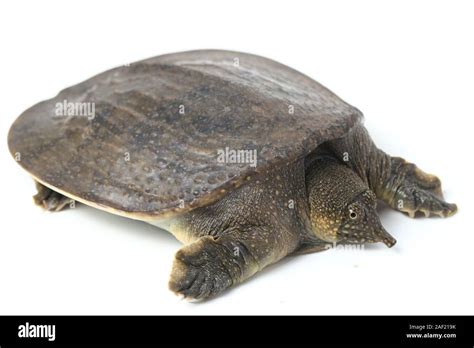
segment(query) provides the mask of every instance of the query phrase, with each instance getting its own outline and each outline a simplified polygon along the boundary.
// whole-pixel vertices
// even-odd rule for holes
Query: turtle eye
[[[354,210],[350,209],[349,212],[349,216],[352,220],[356,220],[358,216],[358,215]]]
[[[351,204],[348,208],[348,216],[350,220],[355,221],[356,221],[360,219],[363,213],[363,210],[356,204]]]

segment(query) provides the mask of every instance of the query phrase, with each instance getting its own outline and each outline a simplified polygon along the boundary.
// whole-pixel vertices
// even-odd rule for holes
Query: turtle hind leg
[[[415,217],[417,213],[423,213],[427,218],[431,215],[437,215],[441,217],[449,217],[456,213],[457,209],[456,204],[449,203],[445,201],[442,193],[441,182],[437,176],[426,173],[413,164],[406,161],[399,157],[391,157],[391,173],[385,185],[382,195],[385,201],[393,208],[406,213],[411,217]]]
[[[52,211],[56,212],[62,210],[67,207],[71,207],[75,202],[74,200],[59,193],[51,189],[36,181],[35,182],[38,193],[32,197],[35,203],[43,208],[48,211]]]

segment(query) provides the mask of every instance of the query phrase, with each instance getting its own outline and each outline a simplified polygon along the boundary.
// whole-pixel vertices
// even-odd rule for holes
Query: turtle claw
[[[444,202],[446,206],[443,210],[436,212],[433,213],[439,216],[439,217],[443,217],[443,218],[452,216],[453,215],[457,212],[457,205]]]
[[[417,212],[423,213],[426,218],[430,217],[434,215],[445,218],[454,215],[457,210],[456,204],[449,203],[431,191],[420,189],[413,187],[401,188],[399,195],[404,198],[400,199],[401,204],[400,211],[407,213],[410,218],[415,218]]]
[[[406,211],[409,217],[411,218],[415,218],[415,211],[413,210],[408,210]]]

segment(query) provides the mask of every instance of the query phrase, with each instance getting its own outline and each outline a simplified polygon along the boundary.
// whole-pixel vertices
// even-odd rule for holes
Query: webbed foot
[[[213,237],[207,236],[201,238],[195,242],[185,246],[176,253],[171,276],[169,286],[172,291],[189,299],[194,299],[198,300],[213,296],[232,286],[233,282],[229,267],[233,268],[232,262],[229,258],[229,253],[224,247],[215,241]]]
[[[446,202],[443,197],[440,179],[434,175],[428,174],[419,169],[416,165],[407,162],[399,158],[394,159],[400,162],[397,168],[396,176],[392,176],[393,180],[390,184],[392,189],[390,193],[390,205],[399,211],[407,213],[411,218],[415,217],[417,212],[421,212],[427,217],[433,215],[437,215],[441,217],[449,217],[456,213],[457,209],[456,204]]]
[[[38,192],[33,198],[35,203],[40,206],[46,210],[51,211],[59,211],[63,209],[68,206],[74,205],[74,200],[59,193],[45,186],[38,182],[36,182],[36,187]]]

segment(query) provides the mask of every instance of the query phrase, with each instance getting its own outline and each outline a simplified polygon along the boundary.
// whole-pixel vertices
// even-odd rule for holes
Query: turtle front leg
[[[47,187],[36,181],[35,182],[38,193],[33,197],[34,203],[49,211],[55,211],[53,212],[59,211],[72,204],[74,204],[74,200],[59,193]]]
[[[327,142],[327,148],[343,162],[353,169],[369,186],[376,193],[377,198],[381,199],[394,209],[407,213],[414,218],[417,212],[421,212],[428,216],[433,214],[445,217],[453,215],[457,210],[456,204],[447,203],[443,198],[440,181],[436,176],[425,173],[415,165],[399,157],[392,157],[376,147],[364,126],[360,125],[350,131],[346,137]]]
[[[186,298],[200,300],[215,296],[230,287],[247,279],[268,265],[280,259],[287,254],[277,252],[277,242],[273,234],[261,227],[241,229],[225,233],[219,237],[205,236],[201,237],[196,241],[183,247],[176,253],[169,284],[170,290]]]
[[[402,212],[408,213],[409,217],[415,217],[417,212],[423,212],[427,218],[432,214],[444,217],[452,216],[457,210],[456,204],[452,204],[445,201],[442,193],[441,182],[437,176],[425,173],[415,165],[399,157],[391,157],[391,170],[381,190],[381,198],[393,208]]]

